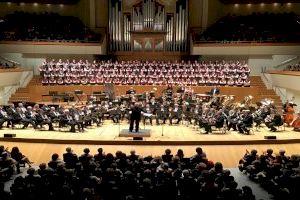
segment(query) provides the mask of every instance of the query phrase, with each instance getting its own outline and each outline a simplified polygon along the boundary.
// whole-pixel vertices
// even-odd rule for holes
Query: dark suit
[[[253,118],[251,114],[247,114],[242,120],[241,122],[238,122],[237,127],[240,133],[242,133],[247,132],[245,133],[249,134],[249,129],[248,131],[247,127],[251,127],[253,123]]]
[[[177,119],[176,125],[177,124],[179,124],[182,118],[182,109],[178,107],[179,108],[176,108],[172,109],[172,111],[169,116],[170,123],[172,126],[172,121],[173,119]]]
[[[11,120],[11,119],[4,110],[0,110],[0,130],[2,127],[4,122],[10,122]]]
[[[12,120],[8,122],[7,127],[9,127],[9,125],[13,125],[11,126],[14,127],[15,118],[18,114],[15,108],[16,107],[10,107],[8,108],[7,109],[7,113],[9,117],[9,118]]]
[[[48,116],[42,113],[38,113],[36,116],[36,124],[41,126],[45,125],[45,124],[49,126],[49,131],[54,131],[54,129],[50,118],[48,118]]]
[[[141,119],[141,113],[142,109],[140,107],[136,106],[135,106],[131,108],[130,123],[130,129],[129,127],[130,132],[132,132],[134,127],[134,123],[135,125],[135,131],[138,132],[139,130],[139,123]]]
[[[157,109],[156,112],[156,124],[160,125],[159,124],[159,120],[163,120],[163,124],[165,124],[166,120],[169,115],[169,112],[167,107],[161,108],[161,107]]]
[[[21,113],[17,113],[14,117],[13,126],[15,122],[16,123],[21,123],[25,126],[22,127],[23,129],[28,127],[29,123],[30,124],[35,128],[36,128],[35,122],[31,119],[26,117],[29,117],[25,115],[27,114],[25,114],[20,112]]]
[[[217,88],[212,88],[210,92],[211,95],[216,95],[220,94],[220,90]]]

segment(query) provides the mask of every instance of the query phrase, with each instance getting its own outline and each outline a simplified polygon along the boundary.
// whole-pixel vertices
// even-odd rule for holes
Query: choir
[[[169,85],[174,86],[178,85],[195,86],[210,86],[214,85],[248,87],[250,86],[250,80],[249,78],[250,70],[247,64],[243,61],[233,61],[197,62],[185,61],[177,62],[151,61],[140,62],[142,61],[123,61],[119,62],[105,61],[94,61],[92,62],[79,60],[79,62],[66,60],[64,63],[60,58],[57,62],[54,60],[43,62],[40,68],[40,73],[42,77],[42,84],[47,85],[52,85],[56,84],[61,85],[76,84],[80,84],[84,85],[89,84],[99,84],[112,83],[116,85]]]

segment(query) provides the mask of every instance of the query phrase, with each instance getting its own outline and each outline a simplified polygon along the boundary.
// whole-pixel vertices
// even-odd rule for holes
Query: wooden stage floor
[[[142,141],[137,141],[127,137],[119,137],[119,134],[122,129],[128,129],[128,124],[123,121],[120,125],[111,123],[106,120],[102,127],[94,127],[86,129],[86,131],[82,133],[79,132],[73,133],[65,131],[57,131],[51,132],[44,130],[33,130],[32,128],[24,129],[6,129],[0,130],[0,141],[24,142],[39,143],[50,143],[73,144],[87,144],[110,145],[191,145],[232,145],[255,144],[277,144],[300,143],[300,133],[292,131],[292,128],[285,127],[285,130],[281,129],[275,133],[271,132],[265,127],[263,127],[258,130],[253,129],[250,135],[244,135],[234,131],[226,132],[226,134],[219,132],[221,131],[216,130],[211,134],[203,134],[201,130],[193,126],[179,125],[152,125],[154,126],[147,125],[145,126],[141,124],[141,129],[151,129],[151,137],[144,137]],[[5,138],[2,136],[6,133],[16,134],[16,138]],[[269,136],[274,135],[278,138],[275,140],[268,140],[264,139],[264,136]]]
[[[250,135],[242,135],[233,131],[229,132],[225,134],[215,133],[207,135],[201,134],[199,130],[184,125],[172,126],[167,125],[163,126],[147,126],[144,128],[151,129],[151,137],[146,138],[142,141],[134,141],[130,138],[122,138],[118,137],[119,129],[128,128],[127,124],[123,123],[119,126],[106,121],[104,125],[98,128],[94,127],[83,133],[36,131],[30,128],[24,130],[20,129],[13,130],[9,129],[0,130],[0,144],[10,149],[14,146],[18,146],[24,155],[28,156],[31,160],[38,164],[43,162],[47,163],[50,159],[53,153],[57,153],[61,156],[65,151],[65,147],[70,146],[78,155],[82,154],[82,150],[86,147],[90,148],[92,154],[96,153],[97,148],[102,147],[106,153],[115,153],[118,149],[128,154],[133,148],[140,155],[144,156],[149,155],[157,156],[163,154],[166,148],[170,148],[174,155],[178,149],[183,149],[186,156],[192,156],[195,152],[196,147],[201,146],[207,154],[210,160],[222,162],[225,167],[236,167],[240,158],[244,155],[246,149],[257,149],[260,154],[268,148],[273,148],[275,154],[281,149],[285,149],[288,155],[300,153],[300,133],[294,132],[289,127],[284,131],[279,131],[275,133],[270,132],[264,127]],[[15,138],[3,138],[3,133],[14,133],[18,136]],[[264,135],[276,135],[278,140],[265,140]],[[161,135],[163,128],[164,136]]]

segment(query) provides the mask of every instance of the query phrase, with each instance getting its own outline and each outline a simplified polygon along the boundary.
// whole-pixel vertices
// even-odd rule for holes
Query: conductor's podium
[[[151,135],[151,130],[149,129],[140,129],[139,132],[134,132],[136,131],[131,132],[127,129],[122,129],[119,134],[119,137],[132,137],[134,141],[135,140],[143,140],[144,137],[150,137]]]

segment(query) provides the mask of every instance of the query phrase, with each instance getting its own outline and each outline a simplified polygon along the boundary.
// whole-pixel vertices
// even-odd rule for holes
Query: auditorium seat
[[[297,20],[299,16],[293,13],[252,13],[252,14],[244,16],[227,15],[218,20],[217,22],[209,27],[202,33],[195,32],[193,35],[193,39],[195,43],[202,42],[216,42],[220,43],[243,42],[298,42],[300,41],[299,36],[300,27]]]

